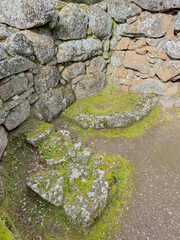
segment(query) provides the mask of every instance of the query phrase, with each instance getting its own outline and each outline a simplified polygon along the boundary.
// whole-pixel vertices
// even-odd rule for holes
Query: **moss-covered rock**
[[[0,239],[3,240],[15,240],[15,239],[10,231],[2,220],[0,218]]]
[[[42,123],[35,127],[36,128],[32,131],[27,133],[26,135],[26,139],[29,143],[35,147],[38,147],[41,142],[47,138],[48,138],[51,133],[55,131],[55,129],[53,125],[51,124],[46,123]]]

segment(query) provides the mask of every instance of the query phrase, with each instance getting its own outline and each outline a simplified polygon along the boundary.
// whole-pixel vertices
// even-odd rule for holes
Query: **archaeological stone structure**
[[[90,6],[83,4],[66,3],[56,0],[1,0],[0,5],[0,159],[8,143],[8,132],[16,128],[28,118],[32,106],[42,114],[46,121],[51,121],[61,113],[72,103],[78,99],[96,95],[109,83],[122,90],[140,93],[152,93],[166,97],[178,98],[180,90],[180,11],[180,0],[164,0],[160,1],[142,0],[127,1],[123,0],[106,0]]]

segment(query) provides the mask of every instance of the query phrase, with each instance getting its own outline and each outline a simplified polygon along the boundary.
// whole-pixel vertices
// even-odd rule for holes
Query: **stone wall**
[[[106,1],[90,6],[62,2],[55,0],[20,0],[1,0],[0,5],[0,159],[7,144],[7,132],[13,130],[28,118],[31,106],[36,107],[47,121],[51,121],[75,100],[95,95],[101,91],[108,82],[125,91],[131,91],[139,93],[153,93],[165,96],[179,97],[180,84],[180,16],[179,12],[180,0],[159,0],[155,1],[149,0],[134,0],[130,2],[123,0],[116,1],[112,0]]]

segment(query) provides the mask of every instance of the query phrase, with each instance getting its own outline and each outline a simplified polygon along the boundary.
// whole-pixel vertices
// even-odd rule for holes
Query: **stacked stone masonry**
[[[42,114],[46,121],[50,121],[57,116],[76,99],[85,98],[99,93],[108,82],[125,91],[130,91],[140,93],[153,93],[164,96],[173,97],[179,97],[180,87],[180,0],[134,0],[130,1],[120,0],[106,0],[91,6],[87,6],[83,4],[64,3],[57,0],[8,0],[1,0],[0,5],[0,159],[7,144],[7,132],[13,130],[28,118],[31,106],[37,108]]]

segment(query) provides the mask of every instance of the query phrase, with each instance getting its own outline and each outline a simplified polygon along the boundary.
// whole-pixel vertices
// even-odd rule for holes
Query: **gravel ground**
[[[137,188],[135,197],[132,203],[131,209],[129,210],[127,218],[124,220],[122,229],[120,233],[116,233],[116,237],[113,239],[124,240],[176,240],[180,239],[180,122],[178,117],[173,122],[153,128],[142,137],[137,140],[130,140],[126,141],[120,140],[94,139],[93,144],[93,148],[121,155],[131,160],[135,167]]]

